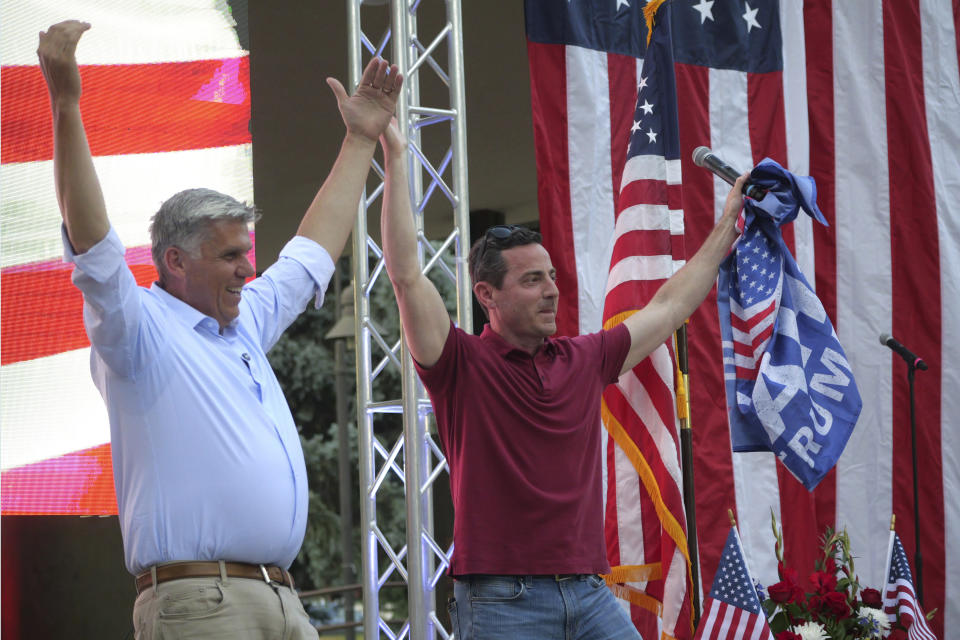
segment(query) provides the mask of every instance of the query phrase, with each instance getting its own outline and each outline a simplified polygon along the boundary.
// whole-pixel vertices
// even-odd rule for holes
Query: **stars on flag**
[[[663,156],[666,152],[665,145],[671,142],[664,137],[665,118],[676,111],[672,72],[670,82],[666,82],[662,70],[658,68],[661,64],[672,70],[672,60],[662,61],[648,55],[637,81],[637,101],[628,144],[628,156],[643,155]]]
[[[756,17],[759,8],[751,8],[749,3],[745,3],[746,10],[742,16],[746,23],[748,35],[754,26],[759,29],[762,28]]]
[[[639,117],[641,110],[644,115],[652,115],[654,106],[647,99],[642,105],[638,102],[636,114]],[[628,144],[628,149],[632,147],[633,141],[633,136],[639,131],[643,132],[640,119],[634,119],[631,128],[630,142]],[[646,134],[648,136],[649,142],[653,143],[656,142],[657,132],[656,134],[651,127]]]
[[[884,610],[888,615],[891,622],[896,621],[899,614],[901,623],[908,628],[908,639],[913,640],[937,640],[929,626],[920,604],[917,600],[911,571],[907,557],[899,537],[895,532],[891,532],[890,555],[888,560],[889,568],[884,597]]]
[[[757,301],[767,299],[776,292],[777,277],[783,268],[779,255],[774,252],[770,240],[758,228],[754,228],[749,234],[742,239],[737,256],[737,278],[734,282],[736,287],[736,293],[740,303],[746,307]]]
[[[891,569],[888,582],[894,583],[898,580],[906,580],[913,583],[912,573],[904,550],[898,538],[893,547],[891,558]]]
[[[701,25],[708,19],[712,21],[714,20],[712,9],[715,0],[699,0],[699,4],[693,6],[692,8],[700,13]]]
[[[700,24],[704,25],[707,20],[714,22],[713,7],[715,0],[697,0],[696,4],[692,4],[690,7],[699,14]],[[758,20],[757,15],[760,7],[752,8],[748,2],[744,2],[745,11],[741,16],[745,23],[748,35],[753,28],[762,29],[762,26]],[[619,2],[626,0],[617,0],[619,9]]]
[[[696,631],[695,640],[706,638],[713,640],[741,640],[745,638],[760,640],[773,640],[773,636],[766,622],[757,593],[745,562],[740,541],[735,529],[731,529],[726,543],[707,599],[704,606],[704,614]]]
[[[673,55],[676,63],[702,66],[704,60],[711,60],[710,67],[750,73],[783,72],[782,48],[783,36],[780,32],[778,2],[774,0],[727,0],[720,2],[713,0],[674,0],[674,32],[684,34],[674,42]]]
[[[729,540],[725,546],[721,562],[721,571],[716,576],[710,596],[749,611],[754,614],[759,613],[760,606],[751,581],[747,573],[744,561],[734,540]]]

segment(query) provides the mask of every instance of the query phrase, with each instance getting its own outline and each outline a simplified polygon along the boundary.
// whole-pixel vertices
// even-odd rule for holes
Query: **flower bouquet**
[[[758,585],[758,594],[776,640],[844,640],[852,638],[906,640],[906,629],[898,622],[891,624],[883,608],[882,595],[877,589],[861,587],[854,570],[854,560],[850,550],[850,541],[846,530],[838,532],[828,527],[821,541],[822,554],[808,580],[813,591],[804,590],[797,569],[785,566],[783,559],[783,541],[775,517],[772,516],[780,581],[767,587],[766,594]]]

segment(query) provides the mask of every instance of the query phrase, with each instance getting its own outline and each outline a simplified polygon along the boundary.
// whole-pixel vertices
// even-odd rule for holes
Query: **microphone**
[[[706,146],[698,146],[693,153],[693,160],[695,165],[707,169],[722,179],[730,185],[734,185],[740,173],[720,159]],[[755,200],[762,200],[768,191],[758,186],[747,182],[743,188],[743,193]]]
[[[881,344],[888,347],[899,355],[910,365],[921,370],[927,370],[928,366],[922,359],[914,354],[903,345],[888,334],[884,333],[879,336]]]

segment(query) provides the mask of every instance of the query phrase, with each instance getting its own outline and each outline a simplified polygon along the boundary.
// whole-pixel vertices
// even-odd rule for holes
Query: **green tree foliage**
[[[332,282],[322,306],[319,310],[312,305],[291,325],[268,355],[291,410],[300,435],[306,461],[309,492],[309,512],[306,536],[299,555],[291,569],[299,586],[308,590],[342,583],[342,560],[340,546],[340,532],[338,457],[339,446],[336,419],[335,369],[334,342],[323,337],[336,323],[334,286]],[[357,488],[358,457],[355,403],[356,396],[355,361],[353,349],[345,349],[346,388],[347,414],[350,424],[351,481],[354,489],[352,522],[359,523]],[[398,315],[395,302],[387,284],[376,288],[371,300],[371,316],[389,335],[398,334]],[[393,533],[403,535],[403,497],[401,493],[385,504],[397,504],[397,517],[386,518]],[[384,372],[385,384],[399,394],[399,373]],[[354,557],[358,568],[360,543],[358,527],[354,526]],[[342,276],[341,286],[348,287],[346,276]]]

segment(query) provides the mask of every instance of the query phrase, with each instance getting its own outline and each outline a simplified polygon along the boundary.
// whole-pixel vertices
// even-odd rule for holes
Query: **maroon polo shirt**
[[[417,365],[417,370],[430,395],[449,468],[455,518],[451,574],[513,574],[608,573],[603,526],[600,401],[603,388],[616,380],[630,346],[629,332],[622,324],[608,331],[571,338],[547,338],[534,357],[506,342],[487,325],[479,337],[452,326],[438,362],[428,370]]]

